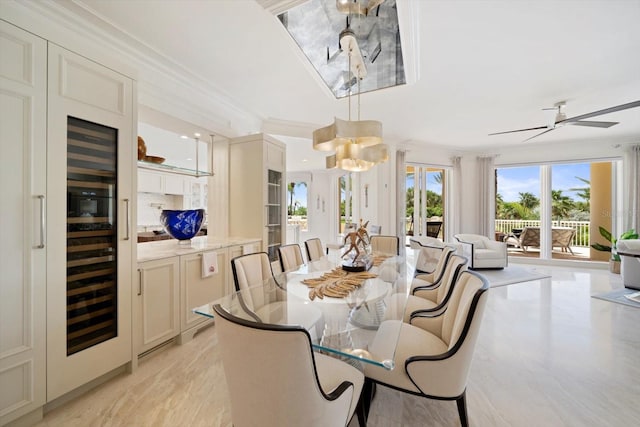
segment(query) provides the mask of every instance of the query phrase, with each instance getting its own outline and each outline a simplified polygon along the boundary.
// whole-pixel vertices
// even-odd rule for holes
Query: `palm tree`
[[[587,185],[584,187],[578,187],[570,188],[569,191],[575,191],[577,196],[583,201],[576,203],[577,209],[582,212],[590,212],[590,180],[589,180],[576,176],[575,178],[581,181]]]
[[[562,190],[551,190],[552,208],[552,217],[555,217],[559,220],[568,217],[570,212],[574,207],[574,203],[572,199],[568,196],[562,194]]]
[[[525,208],[529,210],[533,210],[535,208],[540,205],[540,200],[533,194],[529,192],[523,192],[525,193],[519,192],[521,193],[518,193],[520,198],[519,203]]]
[[[296,184],[295,182],[292,182],[288,183],[287,189],[290,195],[290,201],[288,209],[288,215],[290,216],[294,215],[293,209],[294,209],[293,205],[294,201],[293,200],[294,196],[294,192]]]

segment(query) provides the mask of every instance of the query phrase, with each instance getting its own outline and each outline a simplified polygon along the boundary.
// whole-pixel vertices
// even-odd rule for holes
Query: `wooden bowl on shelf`
[[[147,156],[149,155],[145,156],[144,160],[148,162],[159,164],[163,163],[165,160],[165,158],[164,157],[154,156]]]

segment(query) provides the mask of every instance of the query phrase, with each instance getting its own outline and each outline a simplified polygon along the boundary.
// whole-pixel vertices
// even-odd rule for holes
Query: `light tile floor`
[[[603,270],[544,266],[553,274],[551,278],[495,288],[491,290],[466,392],[471,426],[639,426],[640,414],[640,309],[591,298],[590,295],[621,287],[621,277]],[[199,333],[192,342],[169,348],[143,361],[135,373],[122,375],[75,400],[48,413],[38,426],[230,426],[229,404],[214,326]],[[380,386],[370,414],[368,426],[459,426],[455,402],[429,400],[407,395]],[[354,419],[349,426],[358,426]]]

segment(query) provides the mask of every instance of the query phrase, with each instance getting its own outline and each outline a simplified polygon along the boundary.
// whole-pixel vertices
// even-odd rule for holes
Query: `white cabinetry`
[[[134,279],[135,255],[133,246],[134,228],[131,215],[135,192],[133,174],[135,170],[134,121],[135,111],[134,82],[124,75],[50,43],[48,47],[47,190],[47,240],[48,244],[47,267],[47,401],[54,399],[131,361],[132,284]]]
[[[180,175],[165,173],[149,170],[144,170],[138,169],[138,192],[177,195],[184,195],[188,189],[188,179]]]
[[[186,181],[187,193],[185,194],[184,205],[184,209],[207,209],[208,197],[208,186],[207,177],[200,177],[198,178],[187,178]]]
[[[46,258],[48,247],[41,225],[45,214],[46,200],[46,41],[4,22],[0,21],[0,104],[0,192],[2,199],[0,210],[3,226],[0,230],[0,270],[2,274],[0,283],[0,426],[31,412],[40,410],[46,399]]]
[[[180,331],[180,267],[179,256],[143,262],[138,265],[139,279],[137,294],[138,299],[136,320],[138,324],[136,341],[137,345],[136,354],[141,354],[177,336]]]
[[[233,236],[262,238],[263,250],[267,252],[272,262],[277,259],[277,248],[285,243],[286,205],[285,161],[286,153],[284,144],[266,135],[258,134],[231,140],[229,144],[229,234]]]
[[[214,251],[217,257],[218,271],[207,277],[203,277],[202,268],[203,252],[180,256],[181,292],[181,321],[182,341],[190,340],[199,328],[195,328],[207,320],[203,316],[193,313],[192,309],[223,297],[230,292],[228,277],[229,267],[229,253],[228,248],[222,248]]]
[[[188,341],[203,327],[211,323],[210,319],[194,314],[193,309],[221,298],[231,293],[234,288],[230,264],[230,259],[236,256],[260,251],[261,241],[247,239],[241,242],[237,240],[222,242],[210,244],[206,237],[196,237],[193,244],[199,247],[191,253],[183,254],[185,249],[179,249],[171,242],[153,242],[140,244],[138,254],[141,258],[138,264],[139,280],[135,290],[137,294],[136,299],[134,322],[135,338],[134,354],[139,355],[179,336],[179,344]],[[203,254],[216,253],[217,271],[213,274],[203,278]]]
[[[135,115],[134,82],[129,78],[0,20],[0,118],[0,158],[1,216],[6,226],[0,232],[2,243],[0,266],[2,273],[0,294],[0,424],[38,417],[44,404],[131,361],[131,289],[134,259],[130,210],[133,206],[134,139],[133,120]]]

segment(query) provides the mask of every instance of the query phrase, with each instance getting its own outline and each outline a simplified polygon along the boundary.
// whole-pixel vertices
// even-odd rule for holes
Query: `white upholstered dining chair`
[[[264,426],[268,427],[293,426],[346,426],[357,410],[364,379],[363,374],[351,365],[334,358],[313,352],[309,333],[303,327],[274,325],[247,321],[232,315],[218,305],[214,305],[215,324],[231,405],[231,416],[234,427]],[[359,409],[358,414],[361,426],[364,422],[363,412]]]
[[[375,235],[370,237],[370,244],[372,252],[385,254],[392,255],[399,255],[399,238],[396,236],[379,235]]]
[[[235,290],[245,289],[249,287],[261,285],[266,281],[273,278],[273,273],[267,252],[258,252],[239,256],[232,259],[231,261]]]
[[[419,286],[412,289],[410,294],[407,298],[405,309],[404,321],[408,323],[414,317],[437,313],[447,308],[448,303],[453,292],[459,276],[464,269],[467,262],[467,258],[457,255],[452,255],[440,280],[430,285]]]
[[[312,238],[305,241],[305,247],[308,261],[314,261],[319,259],[325,256],[325,254],[321,240],[318,238]]]
[[[440,251],[439,257],[435,264],[435,268],[430,272],[423,272],[418,269],[418,262],[420,262],[420,257],[418,258],[416,266],[416,274],[412,281],[411,290],[415,289],[417,287],[422,287],[431,285],[440,281],[446,269],[448,262],[455,252],[454,248],[450,246],[444,246]]]
[[[365,385],[363,393],[364,406],[368,407],[376,384],[384,385],[399,391],[419,396],[441,400],[455,400],[462,426],[468,426],[468,419],[466,407],[466,386],[475,347],[488,295],[488,283],[486,279],[474,272],[464,271],[458,279],[446,310],[439,315],[429,317],[419,327],[397,320],[387,320],[381,324],[370,347],[370,351],[381,352],[391,346],[396,346],[394,359],[395,367],[392,371],[377,366],[365,364]]]
[[[300,265],[304,264],[304,260],[302,254],[301,247],[297,244],[289,244],[287,245],[283,245],[278,247],[278,253],[280,261],[281,271],[286,272],[291,271],[297,269]]]

